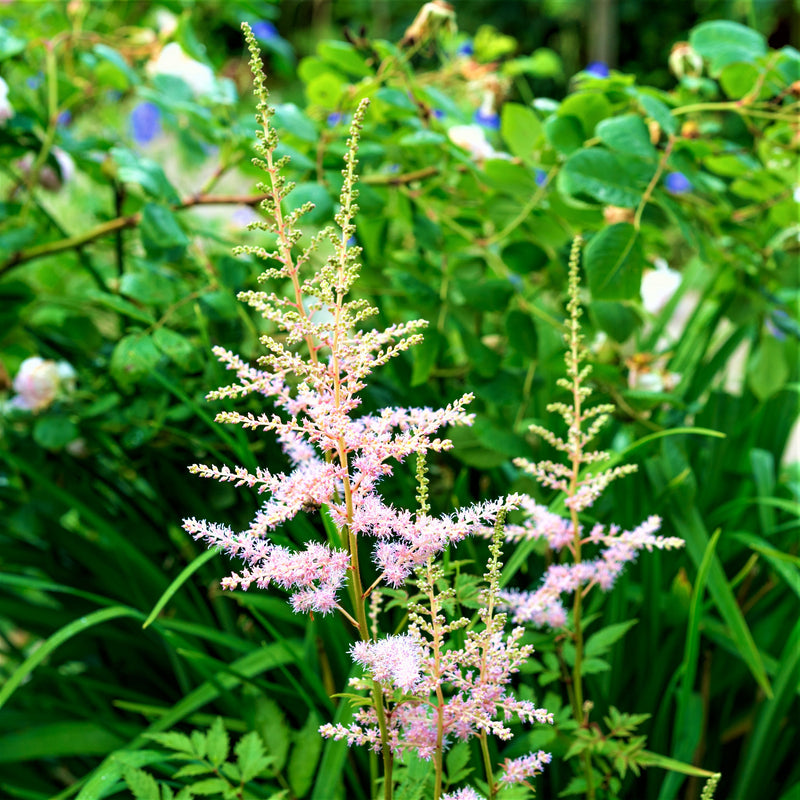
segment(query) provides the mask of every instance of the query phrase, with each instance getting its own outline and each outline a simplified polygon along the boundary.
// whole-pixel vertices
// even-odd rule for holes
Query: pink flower
[[[38,412],[49,407],[60,393],[74,388],[76,374],[71,365],[64,361],[57,362],[36,356],[23,361],[13,382],[13,387],[17,395],[9,402],[13,407]]]
[[[500,779],[501,782],[509,785],[516,783],[525,783],[527,779],[542,773],[546,764],[550,763],[552,759],[552,755],[543,751],[539,751],[513,760],[506,759],[502,767],[503,774]]]

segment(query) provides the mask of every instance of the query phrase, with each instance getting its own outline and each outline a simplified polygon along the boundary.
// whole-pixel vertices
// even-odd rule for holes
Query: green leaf
[[[536,329],[530,314],[524,312],[518,309],[512,309],[505,317],[505,328],[509,346],[528,359],[534,359],[537,354],[537,343],[538,339]]]
[[[255,731],[250,731],[236,744],[235,751],[237,758],[237,763],[241,775],[240,780],[245,783],[260,775],[270,764],[271,758],[266,755],[263,743],[259,734]]]
[[[145,334],[137,333],[123,337],[116,346],[112,354],[110,364],[110,371],[113,378],[124,388],[129,388],[152,371],[160,359],[161,355],[150,337]]]
[[[586,92],[579,92],[568,96],[561,104],[557,112],[559,116],[571,116],[577,118],[582,125],[584,138],[591,138],[595,133],[595,128],[600,121],[611,115],[612,111],[611,105],[603,94]]]
[[[153,776],[143,770],[133,768],[125,771],[124,778],[126,784],[136,800],[160,800],[160,794],[158,784]]]
[[[594,148],[578,150],[570,156],[559,175],[559,183],[565,192],[572,195],[585,194],[605,204],[631,208],[636,207],[641,200],[642,192],[637,186],[634,178],[629,172],[624,159],[617,154],[603,149]]]
[[[749,387],[759,400],[763,402],[781,390],[787,382],[789,375],[789,368],[786,362],[783,344],[773,336],[764,335],[759,343],[747,366],[747,382]]]
[[[283,204],[286,211],[290,212],[299,208],[307,202],[313,203],[315,207],[302,217],[301,223],[319,224],[327,222],[333,214],[333,202],[327,190],[317,182],[304,182],[296,185],[290,194],[284,199]]]
[[[637,328],[639,323],[639,318],[635,311],[626,304],[619,302],[595,300],[594,298],[589,307],[589,313],[594,324],[616,341],[621,343],[628,339]]]
[[[303,797],[310,791],[322,752],[323,740],[319,733],[320,720],[317,714],[312,711],[309,715],[303,727],[298,733],[288,762],[287,775],[292,794],[296,797]]]
[[[429,330],[425,332],[423,341],[412,349],[412,374],[410,383],[412,387],[421,385],[427,382],[434,367],[443,342],[443,337],[435,330]]]
[[[726,66],[722,71],[719,77],[720,85],[727,96],[733,99],[740,99],[751,92],[755,86],[761,74],[761,70],[753,64],[747,63],[734,63]]]
[[[319,133],[315,124],[299,107],[292,103],[275,105],[275,112],[272,119],[272,124],[276,129],[297,137],[304,141],[316,143],[319,138]]]
[[[712,77],[717,77],[726,65],[736,62],[752,62],[767,53],[767,45],[764,36],[752,29],[728,20],[716,20],[703,23],[693,29],[690,34],[689,43],[699,54],[709,61],[709,71]]]
[[[80,757],[105,755],[123,745],[123,740],[96,722],[66,720],[18,728],[0,738],[0,763],[10,763],[45,758]]]
[[[67,417],[59,414],[47,414],[36,421],[33,430],[33,437],[37,444],[48,450],[59,450],[77,438],[79,432],[75,423]]]
[[[208,796],[213,795],[222,796],[224,792],[230,788],[230,784],[222,778],[207,778],[191,785],[191,793],[195,795]]]
[[[171,260],[178,260],[190,241],[180,226],[173,211],[166,206],[149,203],[143,209],[140,230],[142,243],[149,256],[156,258],[167,257]]]
[[[91,290],[86,297],[93,302],[111,309],[130,318],[144,323],[150,325],[155,323],[156,319],[150,312],[142,309],[121,297],[97,290]]]
[[[10,58],[24,51],[26,47],[26,41],[11,34],[5,26],[0,26],[0,61]]]
[[[636,624],[638,624],[636,619],[609,625],[593,634],[587,639],[584,653],[587,658],[600,656],[604,654]]]
[[[175,364],[185,371],[194,371],[201,366],[202,361],[197,348],[190,339],[168,328],[160,327],[153,330],[152,339],[155,346]]]
[[[594,299],[607,300],[622,300],[635,298],[639,294],[644,261],[636,229],[630,223],[619,223],[601,231],[593,237],[586,249],[584,265],[588,285]]]
[[[262,694],[256,698],[254,720],[268,753],[271,757],[271,766],[275,773],[282,771],[288,755],[290,740],[290,731],[283,712],[275,702]]]
[[[359,78],[370,77],[374,71],[368,66],[364,58],[356,52],[355,48],[350,43],[328,40],[320,42],[317,46],[317,54],[324,61],[336,67],[346,74]]]
[[[337,108],[344,93],[347,85],[343,79],[332,72],[326,71],[307,83],[305,89],[309,105],[321,106],[326,109],[333,109]]]
[[[221,717],[217,717],[206,735],[206,749],[207,755],[212,764],[218,767],[227,760],[229,751],[229,738]]]
[[[501,118],[501,134],[513,155],[526,161],[530,160],[536,143],[543,131],[541,123],[535,113],[529,107],[516,103],[506,103],[502,105]]]
[[[550,145],[561,155],[569,155],[582,147],[584,140],[584,135],[580,122],[576,117],[555,115],[547,119],[544,124],[545,136]]]
[[[71,638],[96,625],[102,624],[113,619],[124,617],[142,618],[143,614],[133,609],[122,606],[113,606],[81,617],[60,629],[49,637],[18,666],[5,681],[0,691],[0,708],[35,668],[63,643]]]
[[[677,123],[668,106],[661,99],[641,91],[638,95],[638,101],[645,113],[659,125],[662,130],[668,134],[674,134],[677,130]]]
[[[656,159],[658,155],[657,151],[651,142],[648,129],[641,117],[634,114],[628,114],[618,117],[614,117],[602,120],[597,126],[596,132],[601,141],[612,150],[631,156],[637,156],[647,159]]]
[[[111,148],[110,154],[117,167],[117,178],[124,183],[133,183],[142,187],[148,195],[159,200],[164,200],[171,204],[177,204],[180,200],[176,191],[167,178],[161,166],[156,162],[122,147]]]
[[[102,72],[103,81],[95,74],[95,80],[99,83],[121,91],[128,89],[131,85],[138,85],[141,81],[138,75],[129,65],[119,52],[105,44],[99,43],[92,48],[92,52],[105,62],[98,65],[95,69]]]

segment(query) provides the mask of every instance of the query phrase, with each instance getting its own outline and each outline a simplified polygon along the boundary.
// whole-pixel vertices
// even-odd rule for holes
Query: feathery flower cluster
[[[189,519],[183,525],[190,534],[246,562],[244,570],[225,579],[223,587],[246,589],[253,583],[262,588],[272,583],[291,590],[294,610],[328,612],[337,607],[337,592],[344,586],[356,546],[351,536],[375,537],[374,559],[385,581],[397,587],[426,559],[493,521],[493,509],[487,506],[439,519],[425,517],[410,524],[410,515],[385,503],[376,490],[377,483],[412,453],[441,452],[453,445],[437,433],[444,425],[471,424],[473,417],[464,410],[473,397],[469,393],[444,408],[387,408],[374,415],[355,416],[367,375],[421,339],[423,319],[391,326],[385,330],[358,330],[358,324],[378,311],[362,300],[346,300],[358,273],[360,248],[355,245],[356,153],[367,102],[363,102],[353,116],[336,229],[328,228],[315,236],[307,247],[300,249],[299,221],[309,204],[286,215],[280,205],[292,188],[280,172],[287,160],[273,158],[277,140],[253,34],[246,31],[259,102],[257,116],[260,125],[257,164],[268,174],[268,181],[259,187],[268,197],[261,205],[268,221],[256,220],[248,226],[277,234],[277,248],[271,252],[250,245],[236,249],[276,263],[259,277],[289,281],[294,296],[261,291],[242,292],[239,298],[260,312],[282,335],[261,338],[268,351],[256,368],[229,351],[215,347],[215,354],[236,376],[236,382],[209,393],[209,399],[237,398],[254,393],[273,400],[274,411],[257,415],[226,411],[217,414],[217,421],[275,434],[293,468],[287,472],[198,464],[189,467],[196,475],[251,488],[269,495],[247,530],[237,533],[214,523]],[[269,533],[301,511],[327,506],[339,533],[342,550],[312,544],[294,554],[269,542]],[[326,239],[332,252],[321,268],[305,277],[300,273]],[[306,355],[296,348],[305,343]]]
[[[519,501],[525,515],[523,522],[507,527],[506,538],[512,541],[544,539],[553,552],[568,552],[572,563],[554,563],[548,568],[539,587],[533,591],[504,590],[499,596],[516,623],[561,628],[567,625],[567,613],[561,595],[588,592],[595,584],[605,591],[610,589],[626,565],[634,560],[641,549],[671,549],[683,546],[682,539],[656,535],[662,520],[654,514],[631,531],[620,532],[620,527],[595,525],[587,535],[578,521],[578,514],[591,506],[611,482],[636,470],[635,465],[622,465],[594,472],[591,468],[595,463],[609,460],[608,452],[589,449],[589,445],[606,422],[614,406],[602,405],[587,408],[583,405],[592,392],[585,384],[592,367],[583,364],[587,356],[580,330],[579,280],[578,275],[579,242],[575,242],[570,262],[569,276],[567,378],[559,380],[559,385],[572,394],[572,404],[552,403],[546,409],[559,414],[568,426],[566,440],[535,424],[531,429],[557,450],[565,454],[564,462],[544,461],[532,463],[522,458],[514,462],[544,486],[564,493],[569,518],[563,518],[524,495]],[[596,558],[586,559],[582,547],[592,544],[600,548]]]
[[[484,796],[479,794],[479,793],[470,787],[466,787],[453,792],[442,795],[441,800],[485,800]]]
[[[526,783],[528,779],[542,773],[545,765],[550,763],[552,759],[552,755],[543,751],[539,751],[512,760],[507,758],[502,766],[503,773],[499,781],[509,785],[516,783]]]

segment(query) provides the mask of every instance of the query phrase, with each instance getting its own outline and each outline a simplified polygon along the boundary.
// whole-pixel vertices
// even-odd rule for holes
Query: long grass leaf
[[[78,619],[62,628],[47,639],[14,671],[0,691],[0,708],[35,668],[63,643],[73,637],[92,627],[117,618],[125,617],[144,618],[142,613],[128,607],[117,606],[99,610]]]
[[[220,553],[219,548],[211,548],[195,558],[191,563],[186,566],[170,584],[159,599],[141,627],[147,628],[157,617],[172,597],[189,577],[204,564]]]

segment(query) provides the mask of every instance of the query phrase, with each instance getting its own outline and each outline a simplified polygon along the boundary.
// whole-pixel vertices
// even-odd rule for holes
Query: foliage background
[[[507,99],[519,109],[533,97],[571,98],[573,146],[538,107],[536,147],[528,146],[530,117],[506,110],[492,142],[518,159],[476,164],[431,117],[433,107],[444,110],[447,124],[470,121],[481,96],[455,65],[454,47],[423,50],[380,82],[340,44],[341,28],[398,43],[418,9],[416,3],[163,3],[179,20],[174,33],[162,33],[151,4],[13,3],[0,7],[0,70],[17,114],[0,129],[0,357],[9,383],[25,357],[67,360],[77,371],[77,389],[35,416],[4,407],[0,445],[0,503],[3,515],[0,585],[0,789],[5,796],[25,798],[127,796],[119,777],[127,764],[173,776],[166,750],[144,733],[210,728],[218,715],[232,736],[258,731],[271,759],[251,789],[255,796],[361,796],[359,755],[318,739],[315,726],[344,711],[329,699],[351,670],[341,622],[294,617],[280,598],[264,593],[220,595],[221,561],[201,552],[178,526],[187,514],[245,526],[252,513],[228,487],[198,485],[185,466],[204,458],[252,465],[280,460],[276,446],[215,425],[204,392],[226,381],[209,350],[216,342],[255,357],[259,330],[233,296],[253,284],[259,265],[229,256],[255,194],[249,165],[252,117],[238,22],[271,20],[279,33],[263,42],[299,198],[314,200],[320,222],[331,214],[346,127],[329,114],[347,114],[355,99],[349,87],[364,81],[376,98],[365,140],[359,242],[365,249],[362,291],[378,300],[385,323],[421,315],[433,321],[426,344],[379,376],[368,397],[372,405],[439,404],[466,390],[476,391],[479,422],[470,432],[455,431],[456,451],[433,467],[437,510],[524,487],[509,459],[546,455],[526,425],[543,421],[562,368],[559,326],[567,249],[573,232],[608,232],[603,206],[637,207],[656,168],[688,175],[694,191],[675,198],[658,179],[638,226],[616,228],[639,255],[623,267],[624,285],[605,295],[589,278],[589,337],[605,332],[596,367],[598,386],[621,410],[606,444],[640,464],[640,473],[609,493],[595,515],[625,525],[659,512],[672,533],[687,538],[687,552],[642,560],[596,611],[598,628],[637,619],[588,686],[599,716],[611,706],[650,713],[648,747],[723,772],[722,798],[790,797],[800,781],[791,746],[797,737],[798,639],[797,471],[787,466],[786,443],[797,414],[797,175],[770,162],[797,155],[792,124],[712,107],[749,96],[760,73],[773,94],[749,99],[778,114],[797,71],[795,56],[769,57],[797,40],[796,8],[789,2],[706,3],[684,8],[617,3],[616,48],[593,40],[597,8],[584,3],[459,3],[460,44],[486,23],[517,40],[498,60],[511,66]],[[694,116],[699,137],[675,127],[676,146],[666,162],[664,135],[621,197],[579,183],[576,152],[627,152],[602,120],[644,117],[642,93],[672,107],[706,103]],[[730,73],[677,82],[665,67],[671,46],[697,24],[718,18],[748,23],[769,39],[755,77]],[[169,37],[225,79],[203,94],[144,69]],[[681,335],[651,371],[679,374],[678,384],[655,393],[630,386],[631,357],[664,355],[657,342],[686,294],[695,302]],[[659,255],[681,271],[682,288],[660,313],[648,318],[637,301],[641,270]],[[624,786],[628,797],[697,797],[699,788],[653,770]],[[556,755],[539,795],[552,796],[569,782],[565,740],[519,736],[518,751],[542,745]],[[546,707],[559,704],[549,637],[539,636],[540,661],[526,680]],[[536,582],[543,558],[522,547],[510,557],[506,578],[521,587]],[[158,108],[160,134],[138,143],[130,114],[144,102]],[[573,78],[600,51],[619,69],[602,85]],[[64,186],[50,193],[19,162],[38,153]],[[694,436],[645,437],[688,425],[724,432],[725,439]],[[313,517],[286,526],[286,542],[315,536]],[[68,182],[52,147],[73,157],[75,176]],[[414,497],[411,476],[395,485],[399,505]],[[713,558],[705,593],[696,576],[706,554]],[[634,123],[619,132],[646,149]],[[504,41],[495,33],[486,39],[487,52]],[[519,60],[539,52],[535,67]]]

